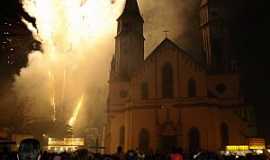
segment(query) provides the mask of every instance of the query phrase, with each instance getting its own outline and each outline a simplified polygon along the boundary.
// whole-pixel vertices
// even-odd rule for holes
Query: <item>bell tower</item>
[[[126,0],[125,6],[123,11],[121,15],[117,20],[118,23],[117,34],[115,38],[115,54],[113,58],[112,63],[111,78],[115,78],[123,80],[129,80],[132,74],[143,64],[144,60],[144,46],[143,25],[144,21],[140,13],[138,4],[136,0]]]
[[[204,56],[205,54],[206,63],[208,67],[208,71],[211,73],[220,73],[233,72],[237,70],[237,64],[235,60],[230,38],[229,28],[225,25],[228,18],[229,11],[225,9],[225,0],[201,0],[200,9],[200,27],[202,38],[202,49]]]

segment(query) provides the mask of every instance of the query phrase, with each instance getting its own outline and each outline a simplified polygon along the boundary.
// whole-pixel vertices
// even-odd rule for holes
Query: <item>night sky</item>
[[[269,51],[269,37],[267,37],[267,31],[269,30],[269,26],[266,25],[270,18],[269,17],[268,8],[265,4],[263,0],[233,0],[231,6],[234,6],[233,2],[239,4],[236,6],[240,6],[237,10],[233,20],[230,25],[233,29],[232,28],[233,34],[233,45],[239,55],[240,67],[242,78],[242,83],[243,93],[245,96],[247,101],[255,106],[256,109],[257,121],[259,132],[262,136],[266,136],[270,141],[270,107],[269,103],[270,97],[269,90],[270,92],[270,84],[269,86],[270,78],[269,73],[270,65],[268,57]],[[34,23],[34,19],[33,19],[26,14],[16,0],[6,0],[0,2],[0,22],[7,20],[20,20],[21,15]],[[0,65],[0,70],[3,69]]]
[[[234,38],[239,55],[241,69],[243,90],[247,101],[251,103],[256,107],[257,117],[257,124],[259,128],[260,133],[268,138],[269,142],[270,134],[270,115],[269,117],[270,109],[269,102],[270,94],[269,96],[270,87],[269,83],[270,79],[269,73],[270,65],[268,56],[269,52],[267,32],[269,30],[269,26],[267,24],[267,19],[269,19],[269,15],[267,7],[263,0],[255,1],[247,0],[243,5],[243,10],[239,14],[239,18],[236,19],[235,24],[235,33]]]

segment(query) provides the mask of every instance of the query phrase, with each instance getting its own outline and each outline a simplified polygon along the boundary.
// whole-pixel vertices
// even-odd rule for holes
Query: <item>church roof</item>
[[[126,0],[125,7],[121,15],[118,19],[118,20],[126,16],[134,16],[138,18],[139,18],[139,20],[143,21],[143,19],[140,13],[139,5],[138,4],[137,0]]]
[[[195,63],[204,68],[205,68],[205,65],[199,61],[190,54],[186,52],[183,48],[179,47],[178,45],[168,38],[166,38],[152,51],[146,59],[145,61],[149,61],[147,60],[151,58],[149,57],[151,57],[155,54],[157,50],[165,46],[165,45],[169,45],[168,44],[173,47],[180,51],[180,52],[177,53],[181,53],[183,54],[189,58]]]

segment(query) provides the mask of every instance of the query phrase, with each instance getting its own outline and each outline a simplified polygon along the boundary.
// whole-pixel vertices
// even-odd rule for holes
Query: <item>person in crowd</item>
[[[47,151],[44,151],[42,154],[41,158],[39,159],[42,160],[48,160],[49,159],[49,155]]]
[[[151,149],[150,148],[147,154],[146,153],[146,158],[144,159],[149,160],[155,160],[155,155],[153,150]]]
[[[170,155],[170,160],[183,160],[183,153],[181,148],[174,148],[171,154]]]
[[[56,154],[55,154],[53,158],[53,160],[62,160],[62,157],[60,155]]]
[[[137,156],[138,160],[145,160],[146,156],[144,152],[142,150],[138,150],[136,154],[137,154]]]
[[[115,158],[119,160],[125,160],[125,155],[122,147],[120,146],[118,146],[117,149],[117,151],[115,155]]]
[[[126,160],[137,160],[137,155],[135,151],[133,150],[129,150],[126,155]]]
[[[10,154],[9,149],[7,147],[3,147],[2,150],[2,152],[0,152],[0,160],[9,160]]]
[[[24,139],[20,144],[18,152],[17,157],[18,160],[40,160],[41,156],[41,147],[39,141],[35,139]]]
[[[80,149],[76,151],[78,152],[77,153],[76,160],[88,160],[89,158],[88,154],[88,150],[84,149]]]

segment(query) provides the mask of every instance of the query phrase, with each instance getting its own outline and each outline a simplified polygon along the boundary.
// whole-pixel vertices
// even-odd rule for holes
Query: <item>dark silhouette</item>
[[[115,158],[118,160],[124,160],[125,158],[124,152],[122,147],[120,146],[117,147],[117,153],[116,151]]]
[[[30,16],[23,8],[22,2],[21,4],[18,0],[10,0],[2,2],[1,3],[0,8],[1,16],[1,20],[13,18],[21,20],[19,19],[23,18],[29,22],[36,28],[36,20],[35,18]]]
[[[41,147],[39,141],[35,139],[25,139],[21,142],[18,152],[18,156],[16,156],[20,159],[18,160],[39,160],[41,156]]]

